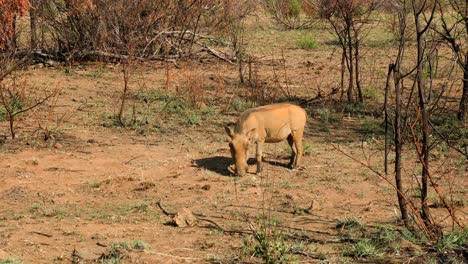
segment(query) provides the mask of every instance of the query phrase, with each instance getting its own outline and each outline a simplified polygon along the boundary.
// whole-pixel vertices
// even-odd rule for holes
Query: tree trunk
[[[463,78],[463,88],[462,95],[459,106],[459,110],[457,116],[460,121],[464,121],[466,117],[466,113],[468,106],[468,51],[465,57],[464,71]]]
[[[11,115],[9,117],[9,123],[10,131],[12,139],[15,139],[16,138],[16,134],[14,128],[14,117],[15,116]]]
[[[392,72],[396,65],[392,64],[391,63],[388,67],[388,72],[387,76],[385,89],[384,106],[384,112],[385,132],[385,143],[384,164],[384,170],[386,175],[388,175],[388,163],[389,143],[389,127],[388,104],[388,100],[390,83]]]
[[[124,84],[121,100],[121,103],[118,116],[120,124],[124,127],[126,126],[125,121],[125,116],[124,118],[125,113],[125,109],[127,96],[129,88],[128,86],[129,76],[129,68],[128,70],[129,65],[127,64],[125,64],[129,62],[124,62],[123,65],[123,70],[122,68]]]
[[[243,59],[240,52],[238,51],[236,56],[238,60],[238,69],[240,81],[241,84],[244,84],[243,67]]]
[[[17,48],[17,29],[16,31],[17,25],[17,19],[16,15],[15,15],[12,22],[12,31],[11,44],[11,48],[12,50],[16,50]]]
[[[346,50],[344,46],[342,49],[341,70],[341,78],[340,83],[341,89],[340,102],[343,102],[344,92],[344,84],[345,72],[346,54]]]
[[[364,102],[363,101],[363,96],[361,87],[360,83],[359,66],[359,43],[358,34],[355,30],[355,58],[354,56],[355,62],[355,78],[356,86],[358,93],[358,98],[360,103]]]
[[[37,7],[35,3],[35,1],[31,1],[31,6],[29,10],[30,16],[30,46],[31,50],[34,50],[37,46],[37,22],[36,17],[37,19],[37,13],[36,9]]]
[[[430,217],[429,208],[427,204],[428,181],[429,161],[429,136],[430,132],[429,121],[429,116],[426,105],[425,88],[423,77],[423,58],[424,52],[423,33],[421,27],[419,15],[415,14],[415,20],[417,43],[417,74],[416,72],[419,103],[419,109],[421,113],[422,144],[421,149],[421,153],[423,161],[422,168],[421,205],[421,215],[427,227],[433,228]]]
[[[391,65],[394,67],[393,72],[394,79],[396,100],[395,107],[395,133],[394,137],[395,145],[395,176],[396,186],[398,190],[397,194],[402,220],[407,228],[409,224],[408,219],[408,215],[405,201],[402,195],[404,192],[402,185],[401,172],[402,141],[401,136],[401,79],[399,69],[399,65]]]
[[[348,92],[347,90],[348,103],[353,103],[354,101],[354,96],[353,92],[354,88],[354,81],[353,62],[353,55],[352,38],[350,33],[351,29],[349,25],[347,32],[347,40],[349,56],[348,60],[349,64],[348,65],[349,79]]]

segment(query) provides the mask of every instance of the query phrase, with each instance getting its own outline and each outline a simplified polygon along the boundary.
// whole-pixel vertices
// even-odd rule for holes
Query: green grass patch
[[[99,263],[106,264],[116,264],[121,263],[121,261],[126,259],[127,257],[126,251],[130,249],[133,250],[143,250],[148,249],[148,244],[145,242],[141,240],[133,240],[131,241],[126,241],[114,243],[111,244],[107,253],[102,254],[100,258],[99,259]]]
[[[434,246],[435,250],[440,253],[444,253],[464,250],[468,250],[468,228],[464,228],[463,230],[459,230],[454,232],[450,232],[443,235]]]
[[[303,35],[296,41],[296,45],[302,49],[308,50],[317,48],[317,42],[312,35],[306,34],[307,35]]]
[[[102,182],[95,180],[97,181],[87,181],[83,183],[84,186],[90,188],[98,188],[100,187]]]
[[[6,109],[10,109],[13,113],[16,112],[23,110],[26,106],[24,100],[20,95],[16,94],[11,94],[5,98],[7,108],[5,108],[5,105],[0,105],[0,122],[7,121],[9,118],[8,113]]]
[[[369,136],[377,136],[384,135],[385,133],[385,129],[381,121],[374,119],[370,120],[366,120],[362,123],[361,128],[362,126],[362,133]]]
[[[338,219],[336,224],[335,227],[341,229],[362,229],[363,227],[363,226],[358,219],[351,217],[345,217],[347,218]]]
[[[364,97],[375,101],[376,100],[380,99],[382,97],[382,93],[374,86],[370,86],[364,89],[363,90],[363,95]]]
[[[355,257],[363,258],[370,257],[379,257],[384,255],[384,253],[378,249],[377,245],[372,240],[368,239],[363,239],[354,244],[344,248],[343,250],[343,254],[344,256]]]
[[[342,118],[338,113],[336,113],[334,109],[326,108],[327,107],[323,107],[321,108],[315,109],[315,111],[314,112],[318,119],[324,123],[332,123],[339,122],[343,119]]]
[[[258,229],[254,230],[254,234],[243,238],[242,255],[248,257],[253,256],[262,259],[263,263],[273,264],[274,263],[290,263],[294,261],[294,257],[290,253],[291,246],[287,243],[285,235],[277,220],[268,218],[270,219],[259,219],[259,224]]]
[[[0,259],[0,264],[21,264],[24,262],[21,259],[17,258],[8,258],[6,259]]]
[[[138,203],[132,203],[120,205],[108,204],[100,208],[96,208],[90,211],[86,212],[87,218],[91,220],[95,219],[98,220],[102,220],[105,222],[120,223],[124,222],[141,221],[160,221],[160,216],[159,211],[152,210],[148,203],[144,202],[140,202]]]
[[[235,98],[231,103],[229,107],[231,109],[240,112],[244,111],[248,109],[256,107],[256,103],[254,102],[244,101],[238,98]]]
[[[6,110],[3,105],[0,105],[0,122],[7,121],[8,119],[8,114]]]
[[[307,142],[304,142],[303,145],[303,155],[306,155],[307,156],[312,154],[313,150],[312,144]]]

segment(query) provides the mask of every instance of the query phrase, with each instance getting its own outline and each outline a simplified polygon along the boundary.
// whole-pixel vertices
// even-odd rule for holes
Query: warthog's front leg
[[[262,161],[263,151],[263,146],[264,142],[262,141],[257,141],[256,146],[256,157],[257,167],[256,174],[260,174],[263,169]]]

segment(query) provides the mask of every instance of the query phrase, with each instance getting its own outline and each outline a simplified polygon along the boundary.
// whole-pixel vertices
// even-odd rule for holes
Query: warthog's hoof
[[[260,175],[263,170],[263,168],[261,167],[259,168],[257,168],[256,173],[256,175]]]
[[[227,170],[232,174],[236,174],[235,167],[234,165],[229,165],[231,166],[228,166]]]

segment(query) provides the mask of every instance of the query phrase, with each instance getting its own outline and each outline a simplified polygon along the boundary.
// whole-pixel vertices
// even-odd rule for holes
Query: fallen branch
[[[107,245],[100,242],[97,242],[96,245],[102,247],[107,247]]]
[[[199,214],[193,214],[195,217],[197,221],[202,221],[207,222],[211,224],[217,229],[222,232],[227,233],[248,234],[252,234],[248,231],[242,230],[228,230],[222,227],[214,221],[203,216]],[[176,213],[173,213],[166,210],[162,205],[160,201],[156,202],[156,203],[163,213],[168,216],[172,217],[176,216]]]
[[[54,236],[52,235],[36,231],[31,231],[32,234],[35,234],[43,236],[50,238]]]
[[[162,205],[160,201],[157,201],[156,203],[163,213],[168,216],[173,217],[177,214],[173,213],[172,213],[166,210],[165,209]]]
[[[139,158],[144,157],[144,155],[139,155],[137,156],[136,156],[132,158],[125,162],[123,163],[126,165],[130,164],[131,162]]]

